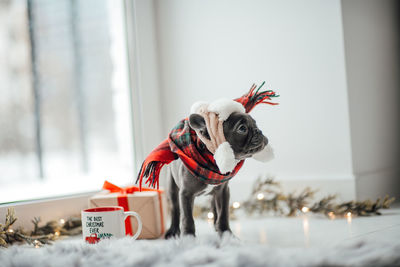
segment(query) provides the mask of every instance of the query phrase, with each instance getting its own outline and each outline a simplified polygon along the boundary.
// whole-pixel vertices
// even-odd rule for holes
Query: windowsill
[[[41,220],[41,225],[54,220],[67,219],[70,217],[80,217],[81,211],[88,208],[89,198],[95,194],[101,191],[104,180],[101,181],[97,178],[96,180],[90,179],[86,179],[84,183],[80,182],[60,183],[56,184],[58,188],[63,188],[63,190],[54,190],[54,183],[34,184],[34,187],[24,184],[23,190],[18,191],[19,201],[16,195],[12,197],[17,201],[9,201],[5,203],[0,203],[0,223],[4,222],[8,207],[9,208],[13,208],[16,214],[17,220],[13,227],[21,227],[28,231],[33,229],[32,221],[35,217],[39,217]],[[119,186],[123,187],[127,185],[127,179],[113,179],[108,180],[111,182]],[[51,194],[46,191],[45,197],[40,196],[39,192],[43,192],[48,189],[52,189]],[[23,194],[28,187],[32,193]],[[25,196],[21,201],[21,194]],[[66,192],[71,192],[65,195],[64,193]],[[91,189],[95,186],[95,190]],[[79,192],[77,189],[79,185]],[[92,190],[84,190],[85,189],[90,189]],[[61,191],[63,195],[60,195]]]
[[[4,222],[7,209],[11,207],[15,210],[18,219],[13,227],[22,227],[27,230],[31,230],[33,226],[31,221],[35,217],[40,217],[42,224],[52,220],[66,219],[71,216],[75,217],[80,215],[81,210],[86,209],[88,205],[88,199],[93,195],[101,190],[105,179],[99,179],[99,175],[90,177],[88,176],[73,177],[68,179],[51,180],[32,183],[34,182],[9,185],[5,188],[0,189],[0,223]],[[130,175],[112,175],[108,181],[120,186],[124,186],[130,182],[134,182]]]
[[[0,204],[0,224],[5,220],[5,216],[8,208],[13,208],[16,214],[17,220],[13,225],[13,227],[21,227],[25,230],[33,230],[33,225],[32,220],[36,217],[41,219],[40,226],[50,221],[64,219],[71,217],[79,217],[81,210],[86,209],[88,205],[88,199],[100,190],[95,191],[71,195],[52,198],[39,199],[26,201],[20,201]]]
[[[6,186],[6,188],[0,189],[0,204],[9,204],[27,201],[31,201],[55,198],[66,197],[87,192],[93,192],[101,190],[105,179],[119,186],[123,186],[134,181],[131,175],[117,175],[107,176],[112,178],[99,179],[100,175],[93,175],[91,176],[61,177],[57,179],[49,179],[42,181],[18,183]]]

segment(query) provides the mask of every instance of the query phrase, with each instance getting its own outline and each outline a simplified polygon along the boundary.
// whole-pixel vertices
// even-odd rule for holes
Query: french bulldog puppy
[[[207,185],[191,174],[180,159],[170,162],[167,169],[168,189],[168,195],[172,204],[171,217],[171,225],[165,236],[166,239],[180,235],[181,231],[185,235],[195,235],[195,226],[193,216],[193,205],[195,197],[204,194],[212,194],[211,208],[214,214],[214,224],[216,231],[220,234],[227,231],[231,232],[229,224],[229,201],[230,195],[228,182],[218,185]],[[268,145],[268,140],[258,128],[254,119],[246,113],[233,112],[223,124],[223,130],[226,140],[231,146],[235,156],[235,159],[239,161],[251,157],[256,153],[262,150]],[[201,115],[197,114],[192,114],[189,118],[189,123],[190,127],[209,139],[205,121]]]

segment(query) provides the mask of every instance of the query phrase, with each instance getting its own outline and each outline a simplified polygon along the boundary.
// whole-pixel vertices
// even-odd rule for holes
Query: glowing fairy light
[[[35,248],[39,248],[41,246],[41,242],[38,240],[34,240],[33,243]]]
[[[238,202],[233,202],[232,206],[233,206],[234,209],[238,209],[240,207],[240,203]]]
[[[10,233],[14,233],[14,230],[12,229],[8,229],[7,232]]]
[[[208,212],[207,216],[209,220],[210,219],[213,219],[214,217],[214,216],[213,212]]]
[[[303,206],[305,207],[302,207],[301,211],[305,213],[309,212],[310,208]]]
[[[60,219],[59,221],[61,225],[64,225],[65,224],[65,220],[64,219]]]
[[[257,199],[260,200],[264,199],[264,194],[263,193],[259,193],[258,195],[257,193]]]

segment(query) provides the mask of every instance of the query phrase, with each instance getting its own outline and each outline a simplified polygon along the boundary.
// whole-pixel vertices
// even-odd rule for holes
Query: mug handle
[[[137,231],[133,237],[131,237],[135,240],[137,239],[140,234],[142,230],[142,222],[140,217],[138,213],[131,211],[127,211],[129,212],[124,212],[124,217],[123,221],[125,222],[126,219],[130,216],[131,216],[135,217],[138,223],[138,227]]]

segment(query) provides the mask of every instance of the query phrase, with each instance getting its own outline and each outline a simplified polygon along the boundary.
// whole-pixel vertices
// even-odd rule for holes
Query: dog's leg
[[[211,210],[214,216],[213,219],[214,226],[217,231],[217,229],[216,224],[218,216],[216,205],[216,198],[215,194],[216,196],[215,192],[212,196],[211,203]]]
[[[217,231],[221,234],[226,231],[231,232],[229,225],[229,203],[230,193],[228,183],[225,183],[219,187],[214,189],[214,195],[216,204],[217,214],[217,218],[215,227]]]
[[[178,188],[172,175],[172,173],[170,169],[168,169],[168,176],[169,180],[168,189],[168,193],[169,199],[171,203],[171,225],[169,229],[166,233],[165,235],[165,239],[168,239],[172,237],[179,236],[180,234],[180,228],[179,226],[180,222],[180,218],[179,197],[179,188]]]
[[[183,234],[187,235],[191,235],[195,236],[195,226],[193,216],[193,212],[194,194],[191,192],[184,189],[179,192],[179,197],[182,216],[182,230]]]

